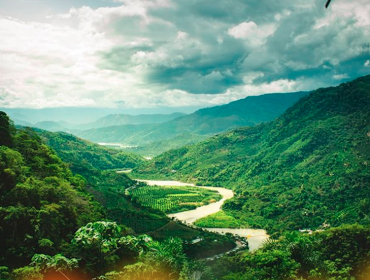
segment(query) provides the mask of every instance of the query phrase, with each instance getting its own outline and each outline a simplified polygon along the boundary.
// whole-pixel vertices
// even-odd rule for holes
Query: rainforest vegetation
[[[0,248],[0,279],[60,279],[74,279],[75,275],[89,279],[94,276],[98,276],[115,269],[117,270],[100,279],[115,279],[124,272],[120,271],[125,267],[125,277],[131,279],[141,273],[150,275],[156,279],[177,279],[181,273],[187,276],[196,264],[188,258],[198,258],[210,256],[233,248],[235,244],[231,236],[223,236],[190,228],[168,219],[163,212],[143,207],[131,201],[124,194],[124,189],[136,183],[123,174],[119,175],[114,171],[104,170],[97,165],[93,166],[86,165],[81,169],[74,169],[75,174],[67,166],[74,162],[70,157],[65,157],[69,164],[63,162],[52,149],[45,145],[41,137],[33,129],[27,128],[15,129],[5,112],[0,113],[1,154],[0,176],[1,205],[0,235],[2,242]],[[86,179],[75,171],[85,170]],[[196,238],[202,241],[195,245],[190,242]],[[152,237],[139,233],[149,232],[157,241],[153,241]],[[99,150],[98,155],[103,158],[104,154]],[[102,202],[95,201],[94,196]],[[80,152],[87,148],[81,147]]]
[[[274,121],[250,127],[239,128],[213,137],[201,143],[166,152],[150,161],[145,161],[136,156],[105,148],[64,133],[53,133],[21,127],[15,128],[5,113],[0,112],[0,267],[0,279],[24,280],[61,279],[140,280],[152,279],[189,280],[197,279],[208,280],[270,279],[281,280],[365,280],[370,278],[370,201],[368,197],[370,182],[370,76],[366,76],[337,87],[319,89],[304,97]],[[233,236],[210,233],[198,228],[191,228],[166,217],[164,212],[169,210],[139,201],[145,194],[132,192],[148,188],[143,183],[135,181],[116,170],[134,168],[132,176],[137,178],[176,179],[206,185],[221,186],[233,189],[236,196],[226,202],[222,211],[197,222],[201,226],[266,228],[272,236],[258,251],[250,252],[243,248],[217,258],[211,257],[235,247]],[[169,188],[174,196],[198,197],[202,196]],[[152,191],[169,196],[160,188]]]

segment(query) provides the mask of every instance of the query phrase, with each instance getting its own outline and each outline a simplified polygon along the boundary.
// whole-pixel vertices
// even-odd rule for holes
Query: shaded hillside
[[[209,138],[208,136],[204,135],[200,135],[187,133],[183,133],[173,138],[163,140],[155,141],[147,145],[130,148],[122,148],[121,150],[134,153],[140,155],[147,157],[153,157],[158,155],[162,153],[167,150],[180,148],[185,145],[189,145],[198,143]]]
[[[89,141],[84,140],[73,135],[62,132],[51,132],[40,130],[36,130],[46,144],[53,148],[56,151],[63,161],[69,163],[72,170],[78,173],[82,166],[91,169],[107,170],[108,169],[124,169],[133,168],[144,161],[142,157],[132,154],[119,151],[119,150],[107,148]]]
[[[43,122],[38,122],[32,125],[27,125],[30,126],[46,130],[51,131],[64,131],[69,130],[58,122],[48,121],[41,121]]]
[[[197,182],[203,184],[227,186],[234,189],[237,193],[236,197],[225,204],[224,210],[238,218],[245,224],[256,227],[262,227],[275,230],[317,227],[325,223],[336,225],[355,222],[370,223],[370,199],[368,198],[370,181],[370,75],[336,87],[318,89],[302,99],[275,121],[253,127],[242,128],[216,136],[204,142],[162,154],[136,170],[139,175],[146,174]]]
[[[134,145],[145,145],[153,142],[172,138],[185,133],[204,135],[210,135],[242,126],[253,125],[272,120],[280,115],[290,106],[307,93],[303,92],[296,93],[276,94],[269,94],[258,96],[253,96],[224,105],[199,110],[194,113],[177,118],[171,121],[159,124],[128,125],[107,127],[79,132],[77,136],[96,142],[117,142]]]

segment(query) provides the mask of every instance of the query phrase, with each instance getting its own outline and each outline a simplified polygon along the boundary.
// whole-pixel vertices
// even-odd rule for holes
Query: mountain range
[[[170,114],[144,114],[140,115],[118,114],[110,114],[96,120],[97,121],[90,122],[83,124],[77,124],[69,122],[63,121],[41,121],[33,123],[23,120],[18,119],[14,119],[15,124],[25,126],[33,127],[54,132],[62,131],[67,132],[76,133],[81,130],[105,127],[117,125],[132,124],[137,125],[141,124],[156,123],[160,123],[164,122],[169,121],[185,114],[181,113],[174,113]]]
[[[264,122],[270,121],[282,114],[285,110],[307,94],[307,92],[294,92],[296,93],[272,94],[268,94],[257,96],[252,96],[223,105],[219,106],[201,109],[193,113],[176,118],[170,121],[158,124],[122,125],[98,128],[76,132],[79,137],[96,142],[115,143],[123,143],[127,145],[135,145],[144,146],[157,141],[169,140],[183,134],[200,135],[205,135],[209,136],[238,127],[245,126],[252,126]],[[169,148],[165,145],[162,145],[157,154]],[[183,137],[184,141],[178,143],[178,147],[185,145],[186,137]]]

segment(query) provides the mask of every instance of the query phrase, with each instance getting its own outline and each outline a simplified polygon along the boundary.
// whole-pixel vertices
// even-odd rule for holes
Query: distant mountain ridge
[[[146,145],[158,141],[166,140],[174,138],[182,134],[187,133],[202,135],[211,135],[242,126],[251,126],[263,122],[269,121],[274,119],[280,115],[289,107],[301,98],[307,94],[307,92],[297,92],[293,93],[268,94],[257,96],[251,96],[224,105],[202,109],[191,114],[179,117],[167,122],[159,124],[123,125],[109,127],[99,128],[78,132],[77,135],[83,138],[96,142],[118,142],[126,144],[139,145]]]
[[[27,126],[35,127],[37,128],[44,129],[44,130],[56,132],[57,131],[64,131],[68,130],[66,127],[61,124],[57,122],[51,121],[41,121],[43,122],[38,122],[34,124],[28,124]]]
[[[126,125],[150,124],[155,123],[159,123],[166,122],[181,116],[183,116],[186,114],[177,112],[170,114],[143,114],[139,115],[117,114],[110,114],[97,120],[97,121],[81,125],[75,126],[74,125],[74,129],[78,129],[85,130],[94,128],[98,128],[111,126]]]
[[[6,112],[10,117],[13,120],[25,121],[31,123],[35,123],[45,121],[51,121],[60,123],[62,125],[75,125],[91,123],[110,114],[122,114],[135,116],[140,115],[145,115],[164,114],[169,115],[174,113],[174,107],[140,108],[117,108],[95,107],[60,107],[36,109],[26,108],[12,108],[0,107],[0,110]],[[182,107],[176,107],[176,112],[186,113],[191,113],[200,108],[199,106],[190,106]]]
[[[35,127],[41,129],[53,132],[62,132],[60,131],[76,134],[78,131],[83,130],[119,125],[132,125],[151,124],[155,124],[169,121],[181,116],[183,116],[186,114],[177,112],[170,114],[143,114],[139,115],[119,114],[110,114],[98,119],[96,121],[78,125],[69,122],[63,121],[42,121],[34,123],[29,122],[21,119],[14,119],[15,124],[23,126]]]

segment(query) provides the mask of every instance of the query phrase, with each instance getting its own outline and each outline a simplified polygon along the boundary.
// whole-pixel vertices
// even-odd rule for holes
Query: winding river
[[[234,195],[232,190],[227,189],[219,187],[209,187],[203,186],[199,188],[203,188],[212,190],[216,190],[222,195],[222,199],[214,203],[199,207],[193,210],[186,211],[168,215],[169,217],[173,217],[187,224],[193,225],[196,220],[207,216],[215,213],[221,210],[222,205],[224,201],[233,197]],[[249,247],[249,251],[257,250],[268,237],[266,231],[262,229],[255,229],[243,228],[239,229],[227,228],[204,228],[204,229],[212,232],[223,233],[231,233],[248,239]],[[184,183],[176,181],[166,181],[144,180],[136,180],[139,181],[144,182],[149,185],[168,186],[190,186],[194,187],[194,184]]]

